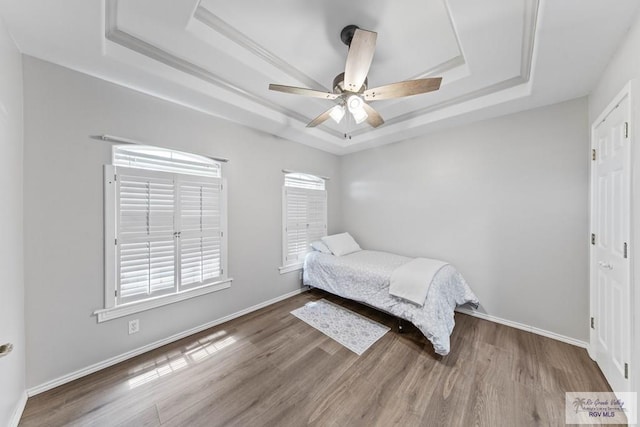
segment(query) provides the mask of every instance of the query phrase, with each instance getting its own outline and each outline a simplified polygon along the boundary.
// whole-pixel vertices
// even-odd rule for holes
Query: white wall
[[[640,247],[640,225],[638,221],[640,209],[640,150],[637,145],[640,140],[640,101],[637,97],[640,93],[636,92],[634,103],[634,120],[631,125],[632,178],[632,231],[631,242],[632,276],[632,305],[635,315],[632,319],[632,333],[634,337],[634,347],[630,362],[630,370],[632,374],[632,385],[631,390],[638,392],[638,399],[636,408],[640,408],[640,346],[640,285],[639,281],[640,269],[640,251],[632,249]],[[589,97],[590,124],[594,121],[612,100],[623,88],[627,82],[633,79],[640,79],[640,17],[639,13],[626,38],[612,57],[609,63]],[[640,88],[640,81],[634,86],[637,92]]]
[[[0,236],[2,236],[0,247],[0,345],[9,342],[14,344],[14,352],[0,359],[0,425],[4,426],[16,421],[14,417],[20,414],[26,400],[25,387],[25,330],[23,260],[23,108],[22,81],[22,58],[0,17]]]
[[[342,225],[366,248],[448,260],[460,270],[481,301],[481,309],[490,315],[536,327],[582,341],[588,341],[588,155],[589,149],[586,99],[582,98],[555,105],[489,120],[342,157],[343,209]]]
[[[619,93],[627,82],[632,79],[640,77],[640,55],[638,54],[640,47],[640,14],[637,15],[635,22],[629,30],[627,35],[616,51],[596,85],[589,96],[589,123],[593,122],[609,103],[615,95]]]
[[[277,268],[281,265],[281,192],[283,168],[329,176],[329,231],[338,228],[340,175],[338,158],[330,154],[264,134],[30,57],[24,57],[25,98],[25,250],[27,302],[27,385],[34,387],[88,366],[293,291],[300,288],[297,272],[280,275]],[[230,289],[99,324],[91,312],[103,306],[103,208],[102,165],[110,162],[111,145],[88,138],[97,134],[112,134],[181,150],[229,158],[225,172],[228,183],[229,273],[234,280]],[[141,331],[134,335],[127,335],[127,322],[132,318],[140,318]]]

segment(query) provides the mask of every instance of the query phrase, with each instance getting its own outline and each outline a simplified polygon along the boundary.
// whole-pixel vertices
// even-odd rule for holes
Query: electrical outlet
[[[139,332],[140,328],[139,319],[133,319],[135,320],[130,320],[128,324],[128,332],[130,335]]]

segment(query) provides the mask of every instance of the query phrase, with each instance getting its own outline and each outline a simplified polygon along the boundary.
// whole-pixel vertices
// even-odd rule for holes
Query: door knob
[[[599,261],[598,263],[601,267],[606,269],[613,270],[613,266],[609,263],[603,262],[604,261]]]
[[[8,355],[13,349],[13,344],[9,343],[5,343],[7,344],[0,345],[0,357],[2,357]]]

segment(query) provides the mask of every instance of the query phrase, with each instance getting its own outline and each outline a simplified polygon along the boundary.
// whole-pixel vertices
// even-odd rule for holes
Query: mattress
[[[450,336],[455,325],[454,311],[457,306],[467,304],[477,307],[479,301],[460,273],[452,265],[446,265],[436,273],[427,293],[427,297],[423,307],[389,294],[390,277],[395,269],[413,259],[386,252],[363,250],[339,257],[315,251],[308,254],[304,261],[303,281],[305,285],[321,289],[336,295],[368,304],[413,323],[433,345],[435,352],[445,356],[450,350]]]

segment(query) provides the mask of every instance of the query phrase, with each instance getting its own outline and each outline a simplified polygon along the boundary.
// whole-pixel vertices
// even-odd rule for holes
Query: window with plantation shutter
[[[114,151],[114,165],[105,165],[105,290],[106,308],[96,312],[100,321],[136,312],[135,307],[149,308],[229,287],[230,279],[225,275],[226,255],[226,199],[220,163],[208,158],[154,147],[136,146],[115,146]]]
[[[300,265],[311,248],[311,243],[319,239],[327,234],[327,196],[324,179],[311,175],[299,173],[286,173],[283,191],[283,267]]]

